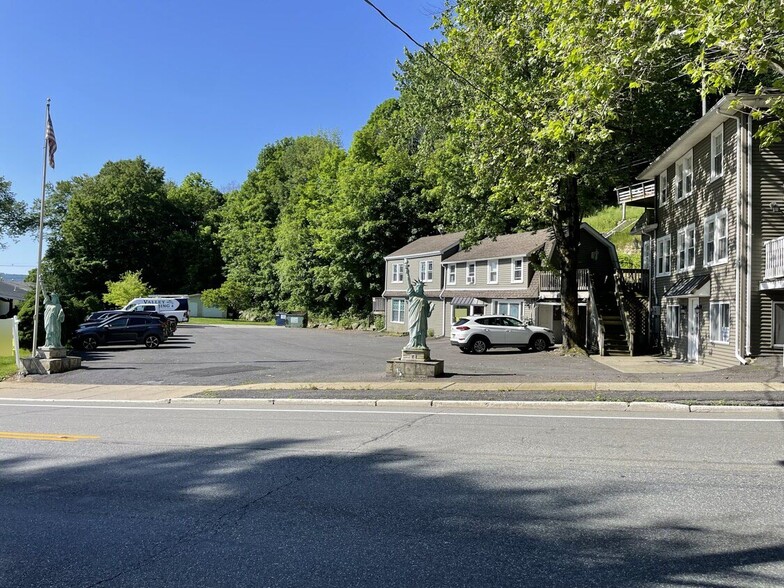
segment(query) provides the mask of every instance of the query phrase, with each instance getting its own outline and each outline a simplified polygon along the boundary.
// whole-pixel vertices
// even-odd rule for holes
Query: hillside
[[[625,268],[640,268],[640,246],[641,241],[639,236],[630,234],[630,230],[643,213],[644,208],[627,206],[625,220],[621,223],[622,211],[621,206],[610,206],[582,219],[608,238],[615,245],[621,266]]]

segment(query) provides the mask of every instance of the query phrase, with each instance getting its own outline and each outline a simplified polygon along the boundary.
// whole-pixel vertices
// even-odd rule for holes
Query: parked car
[[[503,315],[483,315],[463,317],[453,324],[451,330],[450,343],[459,347],[462,352],[469,353],[483,353],[492,347],[517,347],[522,350],[529,349],[536,351],[544,351],[554,345],[554,335],[551,329],[532,325],[515,318]]]
[[[135,310],[131,311],[119,310],[106,310],[102,311],[98,311],[88,314],[83,324],[92,323],[103,322],[115,316],[127,315],[132,312],[138,314],[155,317],[163,323],[167,336],[171,336],[177,329],[177,323],[176,319],[171,319],[157,312],[151,311],[141,311]]]
[[[163,324],[158,318],[134,313],[126,313],[123,315],[115,316],[98,323],[85,323],[79,326],[73,334],[72,339],[73,346],[88,350],[94,350],[100,345],[133,344],[143,344],[148,348],[157,348],[167,337]]]

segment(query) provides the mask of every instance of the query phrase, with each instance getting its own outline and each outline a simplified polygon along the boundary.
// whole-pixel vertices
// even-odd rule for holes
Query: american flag
[[[57,149],[57,145],[50,114],[47,116],[46,135],[46,141],[48,152],[49,160],[49,164],[51,168],[55,168],[55,164],[54,155]]]

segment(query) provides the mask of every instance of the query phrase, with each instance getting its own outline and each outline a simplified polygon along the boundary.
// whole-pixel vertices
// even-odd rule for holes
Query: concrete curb
[[[388,408],[479,409],[515,410],[534,409],[622,412],[675,412],[698,413],[750,413],[759,412],[772,413],[784,419],[784,406],[734,405],[693,405],[664,402],[580,401],[505,401],[471,400],[405,399],[343,399],[321,398],[201,398],[177,397],[149,400],[136,400],[53,398],[0,398],[0,402],[76,403],[137,404],[204,405],[227,405],[304,406],[309,405],[332,406],[354,406]]]

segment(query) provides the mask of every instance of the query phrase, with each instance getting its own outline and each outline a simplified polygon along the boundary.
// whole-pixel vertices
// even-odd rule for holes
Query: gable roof
[[[414,257],[430,255],[440,255],[459,244],[465,232],[452,233],[423,237],[415,240],[385,257],[385,260],[408,257]]]
[[[742,109],[732,106],[732,102],[737,100],[745,107],[764,108],[769,104],[771,96],[742,93],[724,95],[705,115],[699,119],[643,171],[637,176],[637,180],[645,180],[654,179],[683,156],[714,129],[733,115],[739,113]]]
[[[551,237],[548,230],[538,230],[540,231],[507,234],[485,239],[468,249],[461,250],[448,258],[449,263],[460,261],[473,261],[491,259],[517,257],[528,255],[541,248]]]

